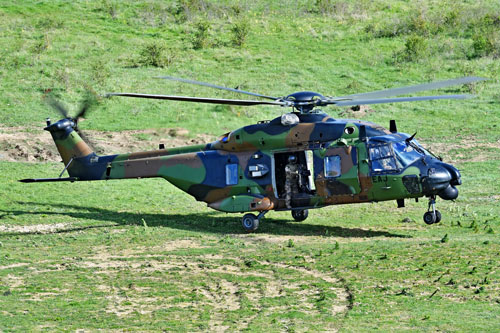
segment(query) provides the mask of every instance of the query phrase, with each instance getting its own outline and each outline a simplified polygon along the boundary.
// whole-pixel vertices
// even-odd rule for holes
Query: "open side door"
[[[286,175],[285,168],[288,162],[290,156],[295,156],[297,163],[299,166],[299,178],[298,191],[292,194],[292,207],[299,207],[309,205],[309,199],[314,196],[316,192],[314,178],[314,162],[313,151],[308,150],[306,151],[279,152],[273,153],[272,162],[272,184],[276,198],[284,199],[286,194],[285,189]]]

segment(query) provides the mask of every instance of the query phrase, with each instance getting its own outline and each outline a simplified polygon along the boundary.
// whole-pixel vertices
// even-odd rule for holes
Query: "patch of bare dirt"
[[[164,144],[166,148],[200,144],[212,142],[215,138],[213,136],[205,134],[198,134],[192,137],[187,129],[179,128],[163,128],[161,129],[131,130],[116,132],[105,132],[101,131],[85,130],[84,133],[98,154],[116,154],[159,149],[157,148],[160,143]],[[55,145],[49,132],[39,128],[0,127],[0,160],[9,161],[38,162],[36,161],[60,161],[61,159]]]
[[[16,263],[14,264],[2,266],[0,266],[0,270],[9,269],[14,268],[21,267],[29,265],[28,263]]]
[[[7,276],[2,279],[2,284],[10,288],[16,288],[24,285],[24,280],[22,277],[13,275],[12,274],[8,274]]]
[[[343,118],[350,119],[363,119],[366,115],[376,111],[365,105],[358,105],[360,106],[355,106],[345,109],[339,113],[339,116]]]
[[[55,290],[57,291],[45,292],[39,292],[31,294],[31,297],[28,299],[26,300],[38,302],[43,301],[44,301],[49,298],[55,298],[65,294],[68,290]]]
[[[91,269],[96,280],[96,289],[105,293],[108,304],[105,311],[121,317],[140,315],[149,315],[158,310],[168,308],[172,310],[172,316],[182,315],[189,311],[209,309],[208,330],[222,332],[235,328],[226,321],[228,311],[236,311],[249,304],[255,312],[238,322],[237,330],[244,330],[260,316],[266,316],[276,312],[299,311],[320,318],[326,309],[331,316],[340,317],[348,311],[348,294],[340,280],[330,273],[307,268],[272,262],[259,262],[255,268],[242,258],[217,255],[204,255],[189,257],[168,253],[183,248],[200,248],[205,247],[199,241],[191,239],[157,244],[157,254],[151,254],[151,248],[138,248],[115,251],[105,246],[94,248],[95,255],[79,260],[64,257],[64,263],[52,269],[63,269],[76,266]],[[170,295],[152,294],[147,281],[160,279],[179,292],[174,296]],[[138,277],[134,282],[124,286],[109,282],[111,277],[123,271],[136,272]],[[299,327],[307,325],[298,319],[284,319],[284,324]],[[336,296],[327,299],[320,308],[318,301],[325,292]],[[334,323],[324,328],[328,331],[336,331],[338,327]],[[290,303],[281,300],[287,298]],[[48,294],[42,297],[52,297]],[[311,257],[307,262],[313,261]]]
[[[70,224],[68,223],[56,223],[54,224],[47,224],[25,225],[0,225],[0,232],[7,233],[41,233],[39,234],[48,233],[52,233],[61,230],[66,229],[64,228]]]
[[[434,142],[423,139],[418,139],[426,149],[428,149],[437,155],[442,156],[444,161],[449,163],[472,162],[484,162],[492,159],[491,154],[483,150],[486,149],[495,149],[500,151],[500,141],[494,142],[480,142],[474,138],[460,138],[459,140],[450,143]]]

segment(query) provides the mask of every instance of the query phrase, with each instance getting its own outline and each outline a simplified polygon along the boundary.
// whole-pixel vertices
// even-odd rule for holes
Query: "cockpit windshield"
[[[396,172],[407,167],[408,166],[430,154],[414,140],[407,142],[405,141],[377,144],[369,146],[369,153],[371,164],[372,172]]]
[[[417,160],[425,156],[427,152],[421,147],[412,142],[407,144],[404,140],[403,142],[393,142],[392,145],[398,161],[403,167],[405,167],[413,163]]]
[[[430,156],[438,158],[434,154],[426,149],[415,139],[410,142],[410,145],[415,145],[417,149],[418,150],[422,152],[424,154]]]

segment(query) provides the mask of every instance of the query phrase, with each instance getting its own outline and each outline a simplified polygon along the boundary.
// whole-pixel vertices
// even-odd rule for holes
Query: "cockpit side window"
[[[371,163],[372,171],[377,172],[395,171],[398,170],[398,165],[394,157],[390,144],[385,144],[381,145],[373,146],[369,148],[369,152]]]

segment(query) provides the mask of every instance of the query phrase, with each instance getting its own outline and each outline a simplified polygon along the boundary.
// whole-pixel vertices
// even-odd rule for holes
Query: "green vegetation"
[[[309,89],[327,95],[342,95],[471,75],[488,77],[492,80],[435,93],[475,93],[478,98],[462,101],[436,101],[372,106],[373,112],[330,108],[325,110],[334,117],[360,118],[386,125],[395,118],[401,131],[416,134],[421,142],[459,167],[464,179],[457,202],[437,202],[444,219],[439,225],[425,226],[421,217],[427,206],[425,199],[398,210],[394,202],[333,207],[311,211],[306,222],[292,223],[288,212],[271,212],[261,223],[257,234],[242,234],[239,216],[213,212],[161,179],[60,184],[19,184],[16,179],[31,177],[55,177],[63,168],[58,164],[0,162],[0,330],[110,329],[199,331],[220,329],[261,331],[382,330],[500,331],[499,215],[500,121],[500,4],[496,1],[337,1],[329,0],[264,2],[195,0],[161,1],[0,1],[0,74],[3,92],[0,96],[0,123],[5,127],[42,128],[46,117],[58,118],[42,99],[48,91],[76,110],[88,90],[100,101],[79,128],[109,131],[154,128],[186,128],[192,133],[220,134],[255,121],[279,116],[283,109],[267,107],[245,108],[99,97],[106,92],[134,92],[242,98],[228,92],[154,79],[158,75],[179,76],[276,96]],[[138,133],[137,140],[151,140],[147,134]]]

